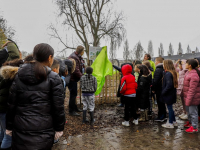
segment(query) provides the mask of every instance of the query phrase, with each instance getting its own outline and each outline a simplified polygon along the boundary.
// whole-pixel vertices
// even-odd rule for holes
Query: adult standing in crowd
[[[7,114],[7,118],[6,132],[8,135],[12,135],[12,150],[49,150],[53,147],[54,140],[58,140],[62,136],[64,128],[65,123],[64,102],[63,93],[64,89],[60,78],[58,74],[53,72],[50,68],[53,62],[54,58],[54,51],[52,47],[47,44],[42,43],[35,46],[33,52],[34,61],[31,63],[25,64],[20,67],[11,87],[10,92],[10,97],[8,103],[9,108]]]
[[[77,83],[80,79],[83,74],[83,59],[82,57],[84,53],[84,47],[82,46],[78,46],[76,49],[76,51],[72,53],[69,57],[70,58],[74,59],[76,63],[75,71],[71,74],[70,82],[68,87],[70,92],[69,107],[69,114],[74,116],[78,116],[80,115],[76,112],[81,112],[81,110],[79,110],[76,104],[77,90]]]

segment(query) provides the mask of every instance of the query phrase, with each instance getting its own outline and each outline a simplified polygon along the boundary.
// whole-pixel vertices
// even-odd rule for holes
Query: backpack
[[[6,47],[4,49],[0,50],[0,68],[4,62],[5,63],[8,58],[9,55]]]

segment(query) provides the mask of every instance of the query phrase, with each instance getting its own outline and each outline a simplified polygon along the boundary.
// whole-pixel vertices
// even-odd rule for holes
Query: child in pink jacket
[[[184,79],[185,75],[188,70],[185,68],[186,62],[186,60],[182,59],[184,60],[180,60],[180,59],[175,63],[174,67],[175,66],[176,71],[179,75],[178,82],[177,94],[180,95],[181,101],[182,101],[183,109],[183,113],[180,115],[178,116],[182,119],[188,119],[188,117],[186,113],[184,100],[183,98],[183,94],[182,92]]]
[[[191,133],[198,132],[198,106],[200,103],[200,71],[197,69],[198,65],[197,61],[193,59],[189,59],[186,63],[186,69],[188,69],[188,71],[185,75],[183,86],[183,92],[184,100],[186,107],[186,111],[188,115],[188,120],[184,126],[184,127],[188,127],[188,129],[184,131],[188,132],[186,133]]]

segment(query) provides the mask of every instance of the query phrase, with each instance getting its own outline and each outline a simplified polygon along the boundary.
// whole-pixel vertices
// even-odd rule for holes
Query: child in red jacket
[[[122,71],[123,77],[121,80],[120,92],[124,97],[125,104],[124,115],[125,121],[121,123],[123,124],[121,125],[128,126],[129,126],[129,119],[130,115],[129,115],[130,113],[132,118],[133,116],[134,120],[133,123],[136,125],[138,125],[138,120],[136,112],[136,94],[137,84],[135,80],[135,77],[131,74],[133,69],[132,66],[127,64],[122,67]]]

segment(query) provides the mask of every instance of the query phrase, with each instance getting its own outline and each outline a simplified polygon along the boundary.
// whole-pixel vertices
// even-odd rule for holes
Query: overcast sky
[[[116,9],[124,11],[126,17],[125,26],[127,30],[127,38],[130,44],[130,48],[134,48],[134,47],[138,41],[141,41],[143,47],[147,51],[148,41],[152,39],[155,56],[158,54],[158,48],[161,41],[164,46],[165,53],[166,55],[169,48],[169,43],[171,42],[176,54],[178,47],[178,43],[181,42],[182,43],[182,47],[186,52],[187,45],[190,44],[191,49],[195,50],[196,46],[200,48],[200,0],[118,0],[116,4]],[[44,42],[50,44],[56,51],[63,50],[63,45],[59,43],[56,39],[50,39],[49,32],[47,28],[51,22],[55,24],[58,20],[56,14],[57,7],[53,2],[53,0],[0,0],[0,12],[3,17],[7,20],[9,25],[13,27],[16,31],[16,36],[20,50],[32,52],[33,48],[36,44]],[[118,49],[117,57],[122,58],[123,51],[123,47]],[[107,43],[102,42],[103,45]]]

